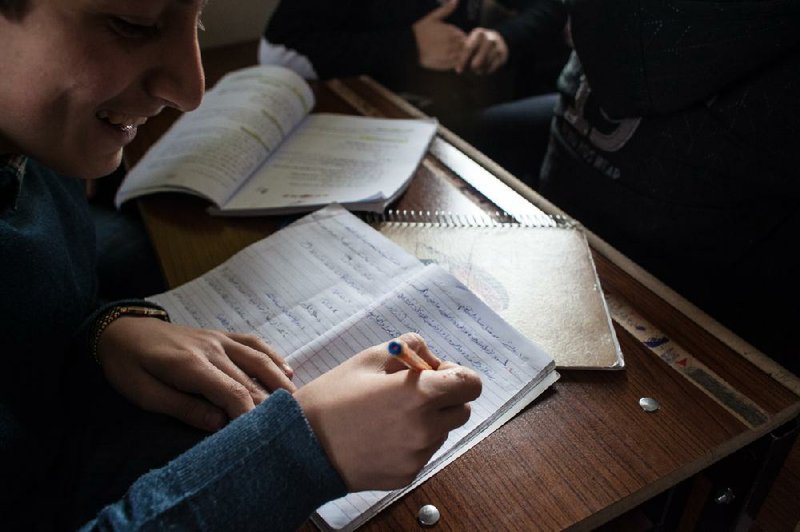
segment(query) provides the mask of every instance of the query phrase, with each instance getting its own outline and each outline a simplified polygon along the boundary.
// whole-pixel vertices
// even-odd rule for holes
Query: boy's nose
[[[154,69],[147,82],[147,90],[149,94],[162,100],[182,111],[189,111],[196,108],[201,102],[205,88],[205,80],[196,28],[191,31],[187,30],[185,34],[164,42],[164,46],[155,51],[158,68]]]

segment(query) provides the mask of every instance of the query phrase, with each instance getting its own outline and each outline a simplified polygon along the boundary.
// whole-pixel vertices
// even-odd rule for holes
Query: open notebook
[[[405,211],[367,218],[381,233],[402,246],[424,262],[439,264],[466,285],[488,305],[518,330],[544,348],[554,358],[558,369],[624,369],[624,361],[585,235],[571,219],[544,215],[513,219],[507,216],[481,216],[410,212]]]
[[[246,248],[218,267],[181,287],[150,298],[164,306],[177,323],[258,334],[285,356],[295,372],[295,384],[301,386],[365,348],[391,339],[406,331],[420,332],[436,356],[473,368],[482,375],[483,394],[473,403],[470,421],[452,433],[411,485],[399,490],[354,493],[321,507],[314,518],[319,527],[350,530],[362,524],[386,506],[460,456],[524,408],[558,378],[553,358],[503,320],[453,276],[437,265],[428,266],[341,207],[333,205],[307,215],[265,239]]]

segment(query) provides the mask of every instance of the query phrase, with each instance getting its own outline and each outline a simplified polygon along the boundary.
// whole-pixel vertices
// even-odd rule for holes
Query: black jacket
[[[569,3],[574,54],[558,81],[562,99],[554,124],[552,145],[542,170],[540,191],[585,225],[759,347],[778,358],[792,350],[789,333],[780,328],[798,318],[796,299],[800,296],[800,263],[791,248],[800,228],[800,173],[795,155],[800,152],[800,6],[796,0],[749,1],[623,0],[574,0]]]

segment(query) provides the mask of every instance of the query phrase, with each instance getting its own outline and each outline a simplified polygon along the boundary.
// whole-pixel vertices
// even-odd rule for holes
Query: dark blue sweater
[[[94,308],[95,285],[94,268],[94,228],[84,205],[81,181],[57,176],[30,160],[26,167],[5,166],[0,168],[0,243],[2,278],[0,305],[0,337],[2,341],[2,369],[0,373],[0,472],[0,514],[10,516],[20,513],[33,492],[44,502],[56,496],[41,486],[52,485],[56,456],[61,448],[65,417],[61,375],[65,374],[68,352],[66,348]]]
[[[74,525],[77,517],[89,518],[103,506],[110,503],[86,528],[264,529],[293,530],[318,506],[345,493],[345,486],[329,462],[295,400],[286,392],[276,393],[256,409],[207,439],[170,419],[138,411],[110,390],[88,351],[87,333],[101,307],[96,301],[94,228],[88,213],[82,181],[59,176],[31,159],[25,165],[0,165],[0,267],[2,271],[0,377],[0,530],[44,530]],[[125,482],[118,492],[102,485],[103,476]],[[137,480],[136,476],[158,467]]]

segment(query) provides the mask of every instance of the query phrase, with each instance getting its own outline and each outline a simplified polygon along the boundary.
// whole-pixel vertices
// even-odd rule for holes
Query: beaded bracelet
[[[124,316],[143,317],[153,317],[168,322],[170,321],[168,313],[162,309],[140,306],[134,306],[126,305],[113,307],[103,314],[95,323],[94,331],[92,335],[91,348],[92,355],[95,361],[100,364],[97,352],[100,338],[102,334],[109,325],[117,319]]]

